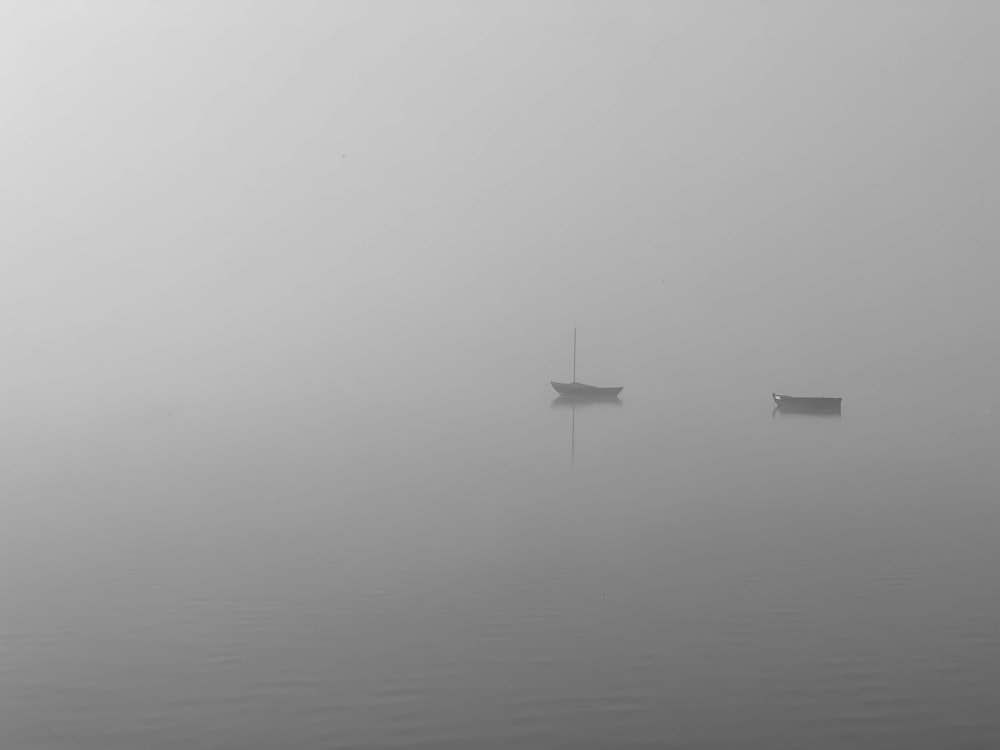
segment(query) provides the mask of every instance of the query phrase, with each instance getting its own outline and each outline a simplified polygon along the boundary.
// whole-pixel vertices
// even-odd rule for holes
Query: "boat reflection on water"
[[[619,407],[623,406],[623,403],[617,395],[576,395],[562,394],[551,401],[551,408],[571,408],[601,405]]]
[[[838,420],[842,418],[842,414],[841,410],[831,411],[820,411],[792,410],[785,408],[775,407],[771,414],[773,420],[779,417],[783,419],[795,419],[799,418],[812,419],[833,419]]]
[[[590,394],[586,395],[578,394],[573,395],[563,394],[552,400],[550,408],[555,409],[569,408],[571,412],[571,464],[575,466],[575,436],[576,414],[577,408],[586,408],[599,406],[622,407],[623,403],[617,395],[599,394]]]

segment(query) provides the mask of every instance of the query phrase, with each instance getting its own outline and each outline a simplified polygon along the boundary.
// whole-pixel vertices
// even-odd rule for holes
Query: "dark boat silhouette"
[[[841,413],[842,397],[814,397],[794,396],[772,393],[772,397],[779,412],[786,413],[813,414],[837,414]]]
[[[576,382],[568,383],[562,383],[554,381],[550,381],[553,388],[562,395],[573,396],[583,399],[590,398],[596,399],[601,398],[615,398],[623,389],[623,387],[598,387]]]
[[[587,398],[614,398],[623,390],[623,386],[615,387],[600,387],[576,382],[576,364],[577,342],[576,327],[574,327],[573,379],[572,383],[566,383],[550,381],[551,385],[559,394],[576,397]]]

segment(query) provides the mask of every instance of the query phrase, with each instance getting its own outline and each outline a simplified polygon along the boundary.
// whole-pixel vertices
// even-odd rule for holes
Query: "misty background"
[[[612,664],[626,646],[592,642],[580,623],[597,622],[643,648],[635,664],[663,655],[642,608],[688,611],[688,637],[731,618],[711,592],[736,590],[701,550],[726,550],[735,568],[754,569],[757,551],[791,536],[795,555],[815,544],[830,552],[772,608],[767,596],[746,599],[772,614],[849,570],[853,581],[923,581],[947,632],[946,611],[996,625],[992,605],[933,598],[945,590],[990,594],[1000,408],[998,311],[1000,7],[988,2],[150,2],[7,2],[0,7],[3,220],[0,224],[0,447],[5,518],[0,539],[4,651],[0,679],[11,713],[2,723],[14,747],[145,747],[198,737],[274,734],[274,742],[378,747],[393,737],[461,747],[487,722],[502,748],[512,741],[489,675],[506,674],[533,723],[519,741],[552,742],[565,706],[529,698],[539,675],[510,667],[556,663],[553,694],[580,681],[591,659]],[[996,660],[995,640],[979,641],[983,650],[941,657],[952,675],[978,675],[951,718],[998,738],[985,668]],[[579,380],[624,387],[622,409],[554,410],[548,381],[571,379],[573,326],[579,327]],[[845,418],[835,424],[771,419],[770,392],[845,396]],[[602,621],[589,594],[555,596],[571,581],[616,581],[637,598]],[[436,692],[443,672],[407,661],[445,630],[456,694]],[[691,570],[683,595],[652,595],[663,570]],[[651,678],[626,692],[634,701],[683,701]],[[471,622],[439,603],[463,592],[483,597]],[[630,703],[610,737],[645,736]],[[536,609],[544,600],[578,629],[558,632]],[[709,686],[685,715],[726,704]],[[322,735],[323,711],[336,712],[344,737]],[[756,586],[786,580],[768,557]],[[913,604],[892,611],[913,623],[930,610]],[[483,649],[497,648],[492,666],[468,667]],[[939,572],[943,579],[913,572],[911,554]],[[717,674],[700,662],[684,673],[704,681]],[[737,659],[726,681],[757,673]],[[920,509],[907,522],[896,515],[907,501]],[[775,706],[731,705],[759,717]],[[414,670],[401,688],[397,656]],[[816,700],[837,717],[836,696]],[[457,696],[480,695],[477,713]],[[386,719],[400,702],[415,713]],[[846,540],[857,567],[838,557]],[[473,728],[446,730],[461,715]],[[200,695],[197,710],[176,696]]]
[[[997,97],[996,12],[989,3],[500,3],[104,3],[7,4],[2,25],[6,104],[2,291],[7,390],[109,400],[211,398],[282,400],[397,386],[448,389],[465,377],[522,386],[558,377],[573,324],[602,349],[584,361],[591,380],[647,377],[659,387],[690,381],[843,391],[871,382],[884,391],[911,382],[980,393],[996,379]]]

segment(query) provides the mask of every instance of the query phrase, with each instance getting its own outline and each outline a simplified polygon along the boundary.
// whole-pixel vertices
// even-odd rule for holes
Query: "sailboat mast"
[[[572,382],[576,384],[576,367],[577,345],[577,330],[575,325],[574,327],[574,344],[573,367],[573,378]]]

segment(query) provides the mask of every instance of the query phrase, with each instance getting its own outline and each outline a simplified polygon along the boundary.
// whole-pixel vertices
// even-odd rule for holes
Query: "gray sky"
[[[4,110],[0,187],[6,211],[0,226],[0,327],[9,389],[170,399],[190,393],[314,393],[403,377],[424,380],[497,372],[543,380],[568,377],[569,329],[576,324],[590,338],[590,377],[626,380],[666,365],[691,377],[722,369],[840,390],[862,371],[891,383],[914,378],[982,389],[997,378],[998,192],[1000,112],[1000,6],[989,2],[115,2],[7,2],[0,11],[0,64]]]

